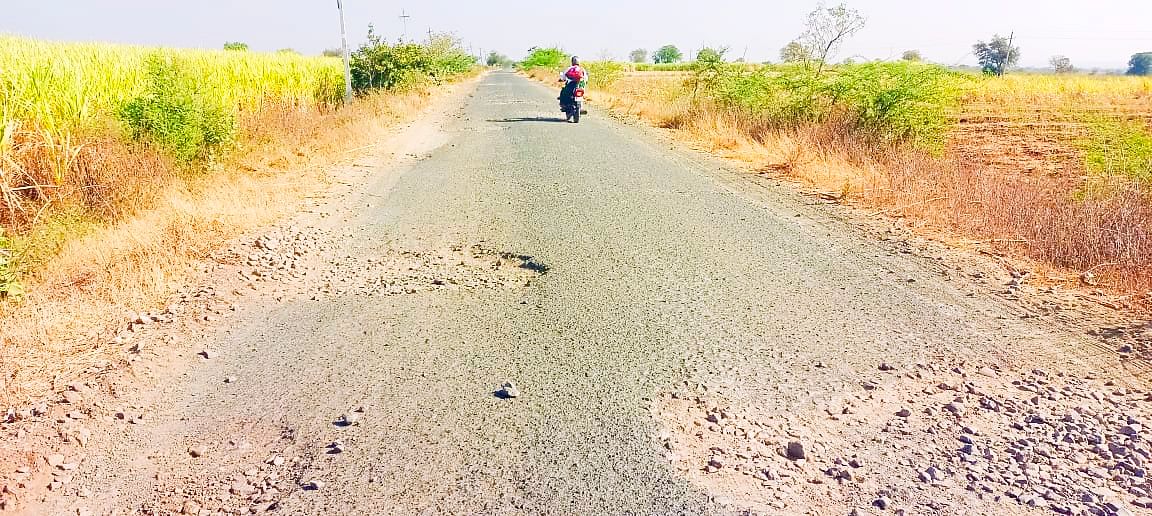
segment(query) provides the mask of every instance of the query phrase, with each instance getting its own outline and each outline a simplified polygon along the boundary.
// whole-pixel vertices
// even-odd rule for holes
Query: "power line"
[[[402,8],[402,12],[399,18],[401,19],[403,26],[403,30],[401,39],[404,40],[407,38],[407,32],[408,20],[412,17],[405,12]]]

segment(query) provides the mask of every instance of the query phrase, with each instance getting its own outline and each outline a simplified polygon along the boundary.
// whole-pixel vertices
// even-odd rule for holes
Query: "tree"
[[[637,49],[632,51],[629,55],[630,61],[633,63],[643,63],[647,62],[648,56],[648,51],[645,49]]]
[[[249,45],[245,43],[241,42],[226,42],[223,48],[227,51],[249,51]]]
[[[1127,75],[1142,76],[1152,75],[1152,52],[1143,52],[1132,55],[1129,63],[1129,67],[1127,71]]]
[[[342,49],[326,49],[321,53],[325,57],[342,57],[343,53]]]
[[[810,55],[804,45],[796,41],[792,41],[780,50],[780,57],[782,62],[787,63],[799,63],[808,61],[810,59]]]
[[[804,62],[808,64],[815,62],[817,66],[816,74],[821,73],[828,59],[835,54],[846,39],[860,30],[864,27],[866,20],[858,11],[847,8],[844,3],[832,8],[827,8],[822,5],[808,15],[805,32],[801,36],[799,40],[806,50],[808,59]]]
[[[653,57],[655,63],[662,64],[678,63],[683,59],[683,55],[677,47],[673,45],[666,45],[658,50]]]
[[[486,65],[490,67],[507,67],[512,65],[513,61],[506,56],[495,51],[491,51],[486,58]]]
[[[283,48],[285,49],[280,49],[276,52],[286,54],[290,54],[301,55],[299,54],[301,53],[294,49],[290,48]]]
[[[722,63],[724,60],[724,56],[728,50],[727,48],[715,49],[707,47],[699,51],[696,57],[696,61],[706,63]]]
[[[1069,58],[1062,55],[1055,55],[1050,58],[1049,62],[1056,74],[1062,74],[1073,73],[1075,70]]]
[[[908,50],[903,53],[901,59],[904,61],[915,62],[919,62],[924,60],[921,54],[918,50]]]
[[[973,51],[984,73],[998,76],[1002,76],[1007,68],[1013,66],[1018,62],[1020,55],[1019,47],[1013,46],[1011,38],[1005,38],[995,34],[990,42],[978,41],[973,47]]]

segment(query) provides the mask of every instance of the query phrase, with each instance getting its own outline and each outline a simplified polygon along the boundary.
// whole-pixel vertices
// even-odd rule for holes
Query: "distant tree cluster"
[[[1152,52],[1141,52],[1131,56],[1129,63],[1129,67],[1127,71],[1127,75],[1140,76],[1145,76],[1152,75]]]
[[[924,60],[921,54],[918,50],[908,50],[903,53],[901,58],[903,61],[916,62],[920,62]]]
[[[488,55],[486,59],[486,65],[490,67],[497,67],[504,68],[511,67],[515,62],[507,56],[492,50]]]
[[[223,47],[225,51],[238,51],[245,52],[249,50],[249,46],[247,43],[239,42],[226,42]]]
[[[635,63],[646,63],[648,59],[648,51],[645,49],[637,49],[632,51],[629,55],[630,62]]]

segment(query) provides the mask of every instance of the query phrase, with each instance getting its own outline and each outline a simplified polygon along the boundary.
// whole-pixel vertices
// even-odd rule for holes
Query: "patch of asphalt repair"
[[[29,411],[24,423],[50,429],[25,456],[28,482],[54,482],[52,493],[20,499],[16,509],[34,513],[95,513],[652,514],[995,514],[1055,510],[1036,490],[997,496],[966,476],[943,439],[979,434],[979,447],[1003,452],[1014,429],[995,425],[1031,410],[1107,412],[1063,397],[1056,408],[1030,402],[1038,390],[1092,374],[1098,367],[1084,338],[1017,317],[1008,306],[971,294],[919,262],[818,218],[784,199],[763,203],[651,139],[593,113],[579,124],[534,123],[559,114],[552,93],[510,73],[492,73],[462,107],[422,121],[405,134],[421,136],[395,165],[369,168],[291,223],[221,252],[201,286],[184,291],[169,308],[135,316],[132,331],[118,337],[136,377],[68,390],[101,392]],[[1084,393],[1101,391],[1139,418],[1141,385],[1097,385],[1087,378]],[[1134,512],[1136,496],[1115,479],[1098,485],[1099,506]],[[1108,427],[1128,456],[1109,451],[1112,466],[1142,449],[1142,437]],[[1010,414],[981,412],[982,397],[1018,409]],[[976,434],[964,434],[965,417],[991,420]],[[1027,482],[1042,453],[1017,466]],[[792,441],[806,448],[803,459],[787,456]]]

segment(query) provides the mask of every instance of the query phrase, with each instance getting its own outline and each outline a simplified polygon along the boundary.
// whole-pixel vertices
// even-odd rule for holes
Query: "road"
[[[186,350],[212,349],[210,360],[186,353],[124,409],[135,424],[113,422],[102,443],[90,449],[74,484],[92,490],[89,499],[63,498],[51,507],[179,511],[189,499],[202,507],[247,507],[253,498],[286,514],[726,514],[742,510],[716,493],[740,490],[711,486],[699,471],[683,471],[667,456],[670,392],[722,398],[734,410],[788,418],[795,427],[829,401],[874,378],[881,361],[902,370],[923,362],[956,363],[975,355],[1006,369],[1056,354],[1051,334],[1006,315],[1011,310],[948,282],[931,261],[894,253],[787,194],[752,188],[646,132],[593,113],[578,124],[563,123],[551,91],[512,73],[491,73],[482,80],[466,103],[438,126],[433,146],[402,166],[376,168],[335,204],[295,221],[298,232],[315,238],[302,246],[301,278],[279,283],[278,292],[249,294],[186,345]],[[244,484],[267,474],[282,482],[262,500]],[[822,493],[810,500],[847,510],[845,498]],[[505,381],[514,381],[521,395],[511,400],[495,394]],[[345,429],[333,423],[345,413],[360,420]],[[194,459],[187,451],[201,444],[205,455]],[[853,494],[866,506],[874,493]],[[805,512],[799,497],[787,511]]]

